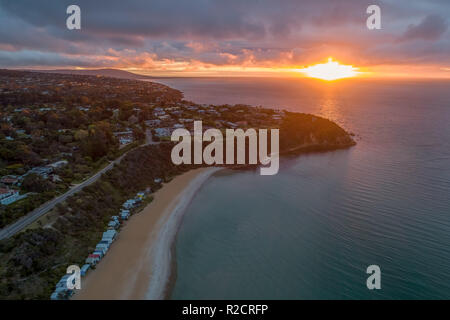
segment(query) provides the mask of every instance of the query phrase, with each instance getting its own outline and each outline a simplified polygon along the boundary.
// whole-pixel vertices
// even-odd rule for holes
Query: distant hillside
[[[142,79],[153,79],[154,77],[142,75],[137,74],[126,71],[115,69],[106,69],[84,70],[71,70],[61,69],[59,70],[29,70],[32,71],[46,73],[70,74],[77,75],[90,75],[110,77],[135,80]]]

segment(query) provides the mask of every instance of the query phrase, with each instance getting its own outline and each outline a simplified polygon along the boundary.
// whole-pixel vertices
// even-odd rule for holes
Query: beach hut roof
[[[67,274],[63,276],[60,280],[60,282],[63,281],[67,280],[70,276],[71,275]]]
[[[59,294],[59,293],[67,291],[68,289],[63,287],[59,287],[55,289],[55,293]]]
[[[85,272],[86,271],[90,268],[90,265],[88,264],[86,264],[82,266],[80,270]]]
[[[53,292],[50,297],[51,300],[58,300],[59,298],[59,294],[57,292]]]

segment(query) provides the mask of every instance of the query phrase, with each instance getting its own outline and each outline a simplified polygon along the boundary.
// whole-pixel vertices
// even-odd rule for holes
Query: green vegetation
[[[49,196],[54,196],[91,176],[110,162],[145,141],[145,121],[151,114],[151,103],[163,104],[181,100],[181,92],[162,85],[149,82],[91,76],[79,76],[0,70],[0,178],[7,176],[16,176],[17,182],[4,184],[0,183],[0,187],[19,190],[22,194],[29,192],[38,193],[40,197],[33,195],[32,199],[20,201],[20,206],[0,206],[0,228],[13,222],[41,204],[49,200]],[[120,141],[116,132],[129,132],[132,143],[120,148]],[[48,172],[38,171],[47,168],[51,164],[63,160],[68,162],[58,167],[54,167]]]
[[[333,122],[327,119],[308,114],[294,113],[287,112],[286,115],[280,125],[280,151],[288,151],[294,149],[303,149],[307,148],[320,150],[324,150],[348,147],[354,145],[355,143],[346,131]]]
[[[161,187],[153,182],[155,178],[167,179],[188,170],[189,166],[174,166],[170,160],[171,145],[167,144],[142,147],[128,153],[120,164],[104,175],[96,182],[75,195],[67,199],[65,205],[60,205],[55,209],[59,215],[55,223],[49,228],[39,228],[26,231],[11,238],[0,241],[0,298],[17,299],[27,298],[38,299],[48,299],[56,283],[65,272],[65,268],[71,264],[83,264],[86,257],[94,248],[112,215],[117,215],[123,202],[145,188],[150,187],[153,191]]]
[[[49,191],[38,194],[30,194],[25,198],[7,206],[0,206],[0,226],[2,227],[7,225],[23,216],[26,213],[32,211],[61,193],[56,190],[52,190],[54,191]]]
[[[316,116],[241,105],[204,106],[183,100],[180,92],[161,85],[149,82],[88,76],[59,75],[0,70],[0,176],[13,175],[21,177],[20,183],[12,185],[23,193],[28,192],[28,197],[7,206],[0,206],[0,228],[8,224],[69,188],[71,184],[79,182],[126,153],[121,162],[95,182],[59,204],[35,227],[0,242],[0,299],[48,299],[55,285],[70,264],[82,265],[88,254],[92,252],[106,227],[111,216],[118,214],[123,202],[149,186],[153,192],[162,186],[153,181],[159,177],[165,182],[195,166],[174,166],[169,156],[173,145],[166,137],[157,138],[155,128],[173,129],[176,124],[192,129],[193,120],[202,120],[205,128],[209,126],[224,130],[231,127],[280,128],[280,152],[330,150],[352,146],[354,142],[347,132],[331,121]],[[146,120],[157,122],[151,129],[154,140],[161,144],[137,147],[145,141]],[[52,167],[51,173],[43,173],[36,169],[48,168],[47,164],[62,160],[65,164]],[[122,143],[118,137],[123,134],[126,139]],[[148,196],[142,206],[153,199]],[[236,164],[233,168],[247,168]]]

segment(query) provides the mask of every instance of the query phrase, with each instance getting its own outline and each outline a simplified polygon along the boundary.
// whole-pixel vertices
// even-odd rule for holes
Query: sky
[[[289,0],[75,0],[0,0],[0,68],[33,69],[117,68],[143,74],[159,76],[220,76],[248,75],[297,76],[297,70],[318,63],[323,63],[330,57],[343,64],[357,66],[366,76],[397,77],[450,77],[450,0],[317,0],[311,1]],[[66,26],[67,6],[75,4],[81,8],[81,30],[68,30]],[[377,4],[381,10],[381,30],[369,30],[366,25],[367,6]]]

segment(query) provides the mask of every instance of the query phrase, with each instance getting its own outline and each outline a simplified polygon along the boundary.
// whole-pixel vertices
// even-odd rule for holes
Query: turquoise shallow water
[[[210,179],[196,196],[186,213],[176,241],[176,279],[171,298],[176,299],[391,299],[450,298],[450,81],[394,81],[352,80],[329,84],[306,80],[254,79],[164,79],[160,81],[185,92],[187,98],[202,103],[247,103],[255,105],[274,106],[326,116],[357,135],[358,146],[350,149],[283,159],[277,176],[260,176],[258,171],[235,172],[223,171]],[[382,273],[382,290],[369,291],[366,287],[366,267],[372,264],[380,265]]]

